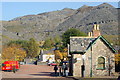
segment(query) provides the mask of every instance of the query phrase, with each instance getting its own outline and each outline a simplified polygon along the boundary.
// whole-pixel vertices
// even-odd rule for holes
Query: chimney
[[[90,32],[90,36],[92,37],[93,36],[93,32]]]
[[[96,30],[99,30],[99,24],[96,25]]]
[[[94,26],[94,30],[96,30],[97,25],[95,23]]]
[[[95,37],[97,37],[101,35],[99,28],[99,24],[94,24],[93,35]]]
[[[89,38],[91,35],[89,31],[88,34]]]
[[[93,36],[91,31],[90,33],[89,31],[88,36],[91,37]]]

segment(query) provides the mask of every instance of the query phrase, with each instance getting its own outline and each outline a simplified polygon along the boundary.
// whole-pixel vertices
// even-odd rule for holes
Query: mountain
[[[97,6],[89,6],[85,5],[77,9],[64,8],[64,9],[56,11],[42,13],[35,15],[28,15],[20,17],[18,17],[8,21],[1,21],[0,23],[2,22],[3,29],[2,34],[3,38],[3,42],[6,42],[10,40],[14,40],[18,39],[27,40],[31,38],[32,37],[36,39],[38,41],[44,40],[49,37],[53,37],[57,35],[60,35],[68,29],[71,28],[76,28],[87,33],[92,30],[94,22],[100,24],[100,27],[102,34],[113,35],[118,35],[118,9],[114,7],[109,4],[105,3],[102,4]]]
[[[91,7],[93,6],[84,6],[76,10],[78,11],[68,19],[58,26],[56,27],[58,32],[59,30],[62,31],[67,30],[69,28],[76,28],[81,30],[87,33],[87,32],[91,31],[93,27],[92,27],[94,23],[96,23],[100,24],[100,27],[102,34],[106,34],[110,35],[111,34],[113,35],[118,34],[118,25],[117,27],[118,23],[118,9],[117,9],[112,6],[108,4],[105,3],[97,6]]]

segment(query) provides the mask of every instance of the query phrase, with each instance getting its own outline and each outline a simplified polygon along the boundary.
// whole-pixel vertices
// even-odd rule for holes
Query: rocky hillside
[[[39,41],[43,40],[48,37],[52,37],[56,35],[60,35],[68,29],[71,28],[76,28],[87,33],[92,30],[94,22],[100,24],[100,27],[102,34],[113,35],[117,35],[118,33],[118,9],[106,3],[103,3],[103,4],[96,6],[87,6],[85,5],[81,7],[78,9],[73,9],[65,8],[61,10],[49,12],[37,14],[38,15],[28,15],[20,17],[18,17],[9,21],[2,21],[3,28],[3,32],[2,34],[3,38],[3,42],[5,42],[9,40],[21,39],[26,40],[32,37]]]
[[[100,24],[100,27],[102,34],[106,34],[110,35],[111,34],[113,35],[118,34],[118,10],[116,9],[112,6],[108,4],[105,3],[97,6],[90,7],[92,6],[87,6],[85,5],[78,9],[77,9],[75,14],[73,15],[68,19],[58,26],[56,27],[57,29],[57,31],[63,31],[68,29],[69,28],[76,28],[81,30],[87,33],[93,29],[93,24],[96,23]]]

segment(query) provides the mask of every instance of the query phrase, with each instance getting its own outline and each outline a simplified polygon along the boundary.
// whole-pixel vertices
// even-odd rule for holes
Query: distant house
[[[55,55],[50,54],[52,55],[46,54],[44,54],[43,57],[43,61],[41,62],[54,62],[55,60]]]
[[[50,49],[52,50],[45,51],[41,50],[40,55],[40,57],[39,57],[41,61],[41,62],[45,62],[49,61],[50,62],[54,62],[55,60],[54,49]]]
[[[84,76],[88,77],[97,76],[106,76],[111,75],[115,72],[115,68],[114,53],[116,53],[116,51],[104,37],[103,36],[102,37],[99,29],[99,25],[95,23],[93,31],[88,33],[88,36],[86,37],[70,37],[70,50],[71,56],[72,56],[70,60],[71,60],[70,63],[70,73],[74,76],[80,76],[84,77]]]

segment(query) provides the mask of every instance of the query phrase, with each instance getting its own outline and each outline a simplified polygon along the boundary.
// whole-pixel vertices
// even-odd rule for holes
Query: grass
[[[107,41],[113,45],[119,45],[120,47],[119,35],[103,35],[103,36]]]

